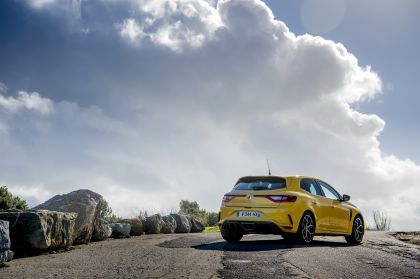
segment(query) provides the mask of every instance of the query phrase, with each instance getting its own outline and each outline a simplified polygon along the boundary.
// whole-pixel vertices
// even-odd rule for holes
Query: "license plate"
[[[242,211],[238,211],[237,213],[236,211],[236,216],[239,217],[248,217],[259,218],[261,217],[261,213],[257,212]]]

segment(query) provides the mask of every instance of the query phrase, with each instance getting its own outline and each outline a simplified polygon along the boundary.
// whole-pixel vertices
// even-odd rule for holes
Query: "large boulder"
[[[0,220],[0,265],[2,265],[6,262],[10,261],[13,257],[13,252],[9,249],[11,248],[11,244],[9,230],[9,222],[7,221]]]
[[[188,216],[188,219],[191,225],[191,229],[190,231],[191,233],[195,233],[202,232],[205,228],[205,226],[200,220],[193,216]]]
[[[91,239],[94,229],[95,221],[100,215],[99,205],[104,201],[102,196],[90,190],[78,190],[62,195],[57,195],[42,204],[35,207],[35,209],[44,209],[65,212],[73,212],[77,213],[77,217],[75,226],[73,239],[75,244],[88,243]]]
[[[130,237],[131,225],[127,223],[111,223],[110,225],[112,229],[112,232],[111,237],[116,238],[128,238]]]
[[[145,233],[148,234],[159,234],[161,230],[162,224],[162,218],[160,214],[156,214],[149,217],[146,217],[145,226]]]
[[[94,223],[94,228],[93,233],[91,239],[91,241],[102,241],[110,237],[112,233],[112,229],[109,223],[106,221],[100,218],[96,218],[95,222]]]
[[[118,223],[126,223],[131,225],[131,229],[130,234],[132,236],[139,236],[143,234],[144,233],[144,229],[143,222],[138,218],[132,218],[130,219],[122,219],[118,220]]]
[[[172,214],[169,216],[171,216],[175,219],[176,223],[176,226],[175,233],[189,233],[191,229],[191,224],[186,215],[178,214]]]
[[[163,216],[162,218],[162,222],[161,233],[167,234],[174,233],[176,229],[177,225],[175,218],[169,215],[167,216]]]
[[[25,211],[13,210],[0,212],[0,220],[5,220],[9,222],[10,226],[11,250],[15,252],[17,256],[22,256],[36,254],[46,250],[54,250],[68,247],[72,245],[75,223],[77,215],[76,213],[68,213],[44,210],[27,210]]]

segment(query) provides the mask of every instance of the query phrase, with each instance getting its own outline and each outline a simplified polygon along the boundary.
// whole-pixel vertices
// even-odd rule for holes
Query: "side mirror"
[[[341,201],[349,201],[350,200],[350,196],[345,194],[343,194]]]

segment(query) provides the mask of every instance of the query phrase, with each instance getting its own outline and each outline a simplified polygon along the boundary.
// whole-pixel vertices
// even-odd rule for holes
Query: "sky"
[[[0,2],[0,183],[34,206],[57,194],[88,188],[103,195],[118,215],[126,216],[135,215],[138,211],[165,212],[176,210],[181,199],[195,200],[206,210],[218,210],[223,194],[229,191],[240,176],[267,174],[266,161],[268,157],[273,172],[278,175],[301,174],[320,177],[334,186],[339,192],[349,194],[369,220],[373,210],[383,211],[392,218],[392,230],[420,230],[420,151],[416,145],[420,138],[420,132],[415,129],[420,114],[417,90],[419,36],[419,2],[412,0],[394,1],[320,1],[198,0],[93,0],[23,0]]]

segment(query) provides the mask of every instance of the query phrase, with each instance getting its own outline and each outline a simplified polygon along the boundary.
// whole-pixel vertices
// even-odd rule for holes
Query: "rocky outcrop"
[[[6,262],[10,261],[13,257],[13,252],[9,249],[11,248],[11,244],[9,230],[9,222],[0,220],[0,265],[2,265]]]
[[[111,237],[116,238],[128,238],[130,237],[131,225],[127,223],[112,223],[110,224],[112,231]]]
[[[162,218],[162,222],[161,233],[168,234],[174,233],[176,229],[177,225],[175,218],[169,215],[167,216],[163,216]]]
[[[188,219],[191,225],[191,229],[190,232],[192,233],[196,233],[201,232],[205,229],[205,225],[198,219],[193,216],[187,216]]]
[[[169,216],[172,216],[174,218],[176,222],[176,226],[175,233],[189,233],[191,229],[191,225],[186,215],[178,214],[172,214]]]
[[[106,221],[100,218],[96,218],[95,222],[94,223],[94,228],[93,233],[91,239],[91,241],[102,241],[110,237],[112,233],[112,229],[109,223]]]
[[[131,229],[130,234],[132,236],[139,236],[143,234],[144,232],[144,228],[143,223],[140,219],[136,218],[131,218],[133,219],[122,219],[118,220],[118,223],[126,223],[131,225]]]
[[[148,234],[159,234],[161,230],[162,224],[162,218],[160,214],[156,214],[149,217],[146,217],[145,226],[145,233]]]
[[[44,210],[30,210],[24,211],[10,210],[6,211],[0,212],[0,220],[5,220],[9,222],[10,229],[11,249],[16,255],[20,256],[36,254],[46,250],[54,250],[68,247],[72,245],[75,223],[77,215],[76,213],[67,213]]]
[[[42,204],[38,205],[35,209],[44,209],[65,212],[73,212],[77,213],[77,217],[75,226],[73,239],[75,244],[88,243],[91,239],[94,229],[95,220],[100,217],[99,206],[103,200],[103,196],[89,190],[78,190],[62,195],[57,195]]]

